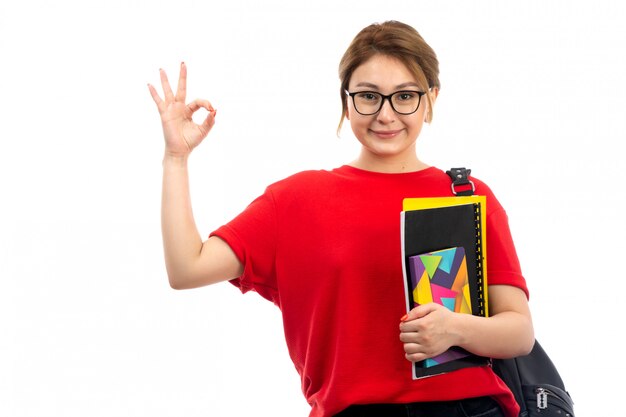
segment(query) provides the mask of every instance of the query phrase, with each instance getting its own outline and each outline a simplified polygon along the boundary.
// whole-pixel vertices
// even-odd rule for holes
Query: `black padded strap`
[[[471,169],[467,169],[463,167],[458,168],[452,168],[446,172],[450,177],[452,181],[451,188],[453,194],[460,196],[466,196],[473,195],[475,188],[474,183],[468,178],[471,173]]]

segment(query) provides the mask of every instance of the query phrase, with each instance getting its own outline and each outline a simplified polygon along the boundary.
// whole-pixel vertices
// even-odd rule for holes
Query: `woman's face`
[[[374,161],[408,164],[417,159],[415,151],[415,142],[422,128],[428,109],[428,100],[425,95],[421,99],[417,112],[407,115],[402,115],[393,110],[388,99],[384,101],[382,107],[376,114],[364,116],[355,110],[353,98],[349,98],[346,117],[349,119],[353,132],[363,147],[362,156]],[[389,95],[398,91],[424,91],[413,75],[403,63],[392,57],[381,55],[376,55],[355,69],[351,77],[348,89],[350,93],[366,91],[378,92],[384,95]]]

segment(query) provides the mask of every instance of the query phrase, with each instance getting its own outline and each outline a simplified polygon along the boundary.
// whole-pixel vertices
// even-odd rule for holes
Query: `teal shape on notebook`
[[[447,273],[450,273],[453,263],[456,252],[456,248],[446,249],[432,253],[442,257],[439,268]]]
[[[439,364],[440,363],[435,360],[429,358],[424,360],[424,366],[428,368]]]
[[[455,298],[443,298],[442,296],[441,301],[442,305],[448,309],[452,311],[454,311],[455,305]]]

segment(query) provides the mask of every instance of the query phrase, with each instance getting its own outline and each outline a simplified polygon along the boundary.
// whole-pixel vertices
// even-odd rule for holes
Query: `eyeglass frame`
[[[356,111],[360,114],[364,116],[369,116],[377,114],[381,110],[384,105],[385,100],[388,101],[393,111],[401,115],[410,115],[416,112],[419,108],[421,104],[421,99],[426,93],[426,92],[411,90],[399,90],[390,94],[391,95],[385,95],[379,92],[373,91],[363,91],[349,92],[348,90],[344,90],[345,93],[352,98],[353,105]],[[363,113],[359,111],[354,101],[354,96],[358,94],[362,94],[364,93],[369,93],[378,95],[382,98],[381,103],[379,107],[375,112],[371,113]],[[418,104],[415,110],[409,113],[400,112],[396,110],[391,99],[391,97],[399,93],[414,93],[418,94]]]

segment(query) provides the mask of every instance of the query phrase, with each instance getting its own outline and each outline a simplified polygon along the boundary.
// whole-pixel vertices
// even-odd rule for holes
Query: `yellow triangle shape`
[[[427,272],[425,271],[419,280],[413,292],[413,296],[414,302],[420,305],[433,302],[433,298],[430,283]]]
[[[471,305],[468,305],[467,301],[464,296],[461,296],[460,305],[458,306],[459,310],[458,312],[465,314],[471,314]]]
[[[469,284],[467,284],[463,286],[464,304],[466,304],[468,309],[469,309],[468,313],[471,314],[471,298]]]

